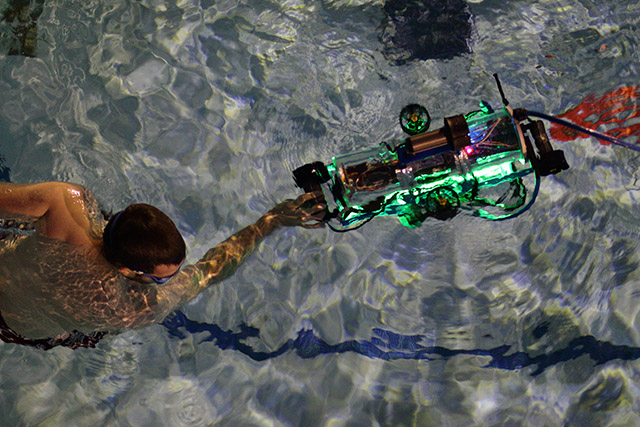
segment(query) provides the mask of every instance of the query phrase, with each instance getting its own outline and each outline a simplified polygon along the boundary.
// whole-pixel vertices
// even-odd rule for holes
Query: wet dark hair
[[[157,265],[179,265],[186,257],[186,246],[184,240],[172,220],[160,210],[148,204],[133,204],[111,217],[103,233],[103,240],[106,258],[110,263],[152,274]]]

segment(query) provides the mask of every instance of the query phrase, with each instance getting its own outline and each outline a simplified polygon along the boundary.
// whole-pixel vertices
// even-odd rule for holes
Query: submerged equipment
[[[494,111],[486,102],[480,102],[480,110],[445,118],[443,127],[429,132],[430,116],[424,107],[412,103],[400,112],[400,126],[411,136],[396,144],[382,142],[376,147],[334,157],[331,163],[313,162],[293,170],[295,184],[306,192],[321,190],[328,207],[325,222],[336,218],[342,227],[329,226],[336,231],[348,231],[358,228],[375,217],[393,215],[406,227],[417,227],[428,217],[444,220],[451,218],[461,212],[493,220],[512,218],[526,211],[533,203],[538,193],[540,177],[558,173],[569,168],[562,151],[553,149],[542,121],[529,119],[534,116],[550,120],[550,116],[521,109],[514,110],[508,107],[498,76],[494,75],[502,100],[502,107]],[[595,137],[604,136],[592,130]],[[569,123],[560,123],[566,126],[576,126]],[[554,118],[556,123],[564,121]]]

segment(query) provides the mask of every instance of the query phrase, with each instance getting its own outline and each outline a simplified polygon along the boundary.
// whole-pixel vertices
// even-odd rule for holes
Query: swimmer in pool
[[[78,185],[56,182],[34,184],[0,183],[0,337],[3,341],[29,345],[45,349],[60,345],[71,347],[92,347],[103,335],[158,322],[210,286],[230,276],[261,240],[279,227],[288,226],[319,227],[326,207],[313,201],[317,195],[310,193],[278,204],[258,220],[208,251],[202,259],[192,265],[185,265],[186,246],[184,240],[171,219],[158,209],[146,204],[133,204],[106,220],[90,191]],[[33,228],[32,234],[16,228],[6,228],[11,224],[19,224],[24,228]]]

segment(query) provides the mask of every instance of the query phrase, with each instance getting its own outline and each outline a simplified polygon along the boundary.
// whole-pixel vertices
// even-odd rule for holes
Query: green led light
[[[399,189],[383,197],[380,203],[382,209],[374,214],[378,216],[396,215],[403,225],[409,227],[416,227],[421,223],[420,218],[416,219],[416,210],[426,202],[428,194],[439,189],[448,188],[457,194],[461,202],[469,202],[474,200],[474,191],[480,188],[490,188],[505,182],[510,182],[532,173],[533,169],[529,167],[516,171],[514,167],[514,160],[526,166],[527,163],[520,152],[508,152],[499,154],[483,159],[485,166],[477,167],[470,173],[463,175],[452,174],[453,170],[449,169],[431,174],[423,174],[416,178],[416,182],[421,182],[414,187],[407,189]],[[343,214],[341,221],[346,225],[358,223],[370,217],[372,213],[363,205],[351,205]],[[514,214],[509,213],[503,216],[492,215],[483,209],[477,209],[475,215],[490,219],[501,219]],[[520,207],[516,205],[514,209]]]

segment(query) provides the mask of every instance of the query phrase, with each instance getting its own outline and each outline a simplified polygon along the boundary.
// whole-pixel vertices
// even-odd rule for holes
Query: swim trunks
[[[49,350],[55,347],[60,346],[67,347],[73,349],[81,347],[86,348],[95,348],[95,345],[109,332],[93,332],[89,336],[75,330],[67,334],[63,337],[36,339],[30,339],[23,336],[12,330],[6,323],[0,313],[0,338],[3,342],[31,346],[43,350]]]

